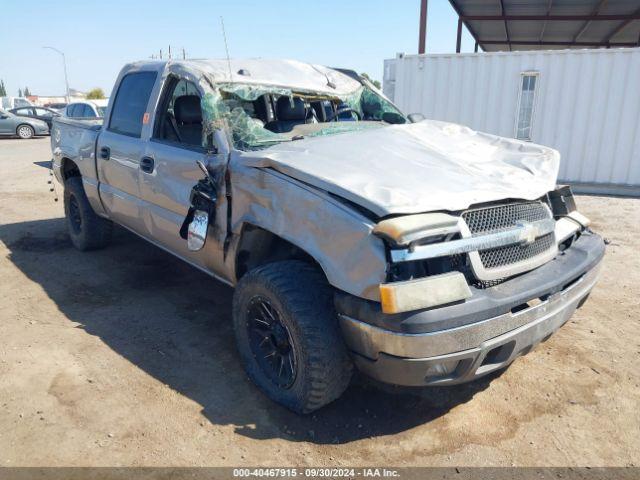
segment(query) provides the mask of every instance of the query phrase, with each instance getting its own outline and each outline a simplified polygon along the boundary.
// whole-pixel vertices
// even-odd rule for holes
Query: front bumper
[[[586,232],[567,250],[550,262],[533,271],[489,289],[475,291],[474,297],[460,304],[394,316],[382,314],[369,304],[359,304],[354,299],[336,298],[336,304],[345,341],[352,352],[356,366],[364,373],[380,381],[398,385],[417,386],[451,384],[467,382],[506,366],[518,357],[527,353],[540,342],[545,340],[565,323],[586,298],[596,283],[604,250],[604,244],[600,236]],[[447,319],[442,317],[448,313],[452,315]]]

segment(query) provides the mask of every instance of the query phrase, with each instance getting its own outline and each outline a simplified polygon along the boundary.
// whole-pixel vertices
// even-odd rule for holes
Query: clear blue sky
[[[396,52],[417,53],[420,0],[230,0],[196,1],[136,0],[86,1],[72,0],[44,1],[2,0],[3,25],[0,31],[0,79],[4,80],[9,95],[17,95],[18,89],[27,86],[34,95],[63,95],[64,79],[60,56],[53,51],[42,49],[44,45],[54,46],[66,53],[70,87],[83,91],[100,86],[108,95],[118,72],[124,63],[148,58],[162,48],[165,55],[169,44],[176,54],[184,47],[190,58],[219,58],[225,56],[219,17],[223,15],[231,57],[290,58],[332,66],[352,68],[382,80],[383,59],[395,57]],[[457,17],[447,0],[429,0],[427,52],[438,53],[455,51]],[[463,51],[473,50],[473,38],[464,30]]]

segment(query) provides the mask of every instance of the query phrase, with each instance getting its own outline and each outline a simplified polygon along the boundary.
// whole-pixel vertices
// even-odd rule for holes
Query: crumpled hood
[[[453,211],[465,209],[474,204],[510,198],[532,200],[555,188],[560,156],[556,150],[534,144],[477,132],[459,125],[429,120],[413,124],[395,125],[321,137],[315,137],[280,144],[252,154],[261,155],[249,162],[255,166],[271,168],[358,204],[379,216],[416,213],[443,210]]]

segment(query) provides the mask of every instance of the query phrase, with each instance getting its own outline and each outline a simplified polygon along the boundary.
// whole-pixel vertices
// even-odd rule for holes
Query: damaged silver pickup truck
[[[348,385],[354,368],[379,381],[406,386],[448,385],[472,380],[508,365],[561,327],[586,299],[596,281],[604,249],[603,240],[588,228],[589,220],[577,212],[570,188],[556,186],[560,154],[551,148],[471,131],[464,127],[405,115],[355,72],[292,61],[252,60],[142,62],[126,65],[118,77],[103,123],[55,118],[51,137],[55,177],[64,184],[64,204],[71,242],[82,251],[107,246],[114,222],[234,287],[233,319],[238,349],[248,375],[267,396],[297,412],[311,412],[339,397]]]

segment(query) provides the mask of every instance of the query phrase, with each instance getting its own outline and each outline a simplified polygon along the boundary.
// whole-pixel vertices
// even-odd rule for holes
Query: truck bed
[[[59,180],[63,181],[60,170],[64,158],[71,160],[77,165],[84,180],[98,184],[95,159],[95,145],[103,122],[102,119],[96,120],[92,119],[82,120],[63,117],[58,117],[53,119],[51,134],[51,145],[53,156],[53,170]]]

